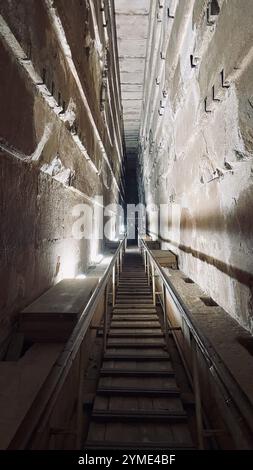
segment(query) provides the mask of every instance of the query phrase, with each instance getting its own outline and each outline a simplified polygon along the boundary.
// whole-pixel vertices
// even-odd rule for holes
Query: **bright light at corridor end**
[[[86,279],[87,277],[87,275],[86,274],[82,274],[82,273],[78,275],[74,278],[77,279]]]

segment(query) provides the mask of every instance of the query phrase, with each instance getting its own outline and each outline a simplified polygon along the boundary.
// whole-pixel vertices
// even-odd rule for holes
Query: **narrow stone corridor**
[[[253,450],[253,221],[253,1],[247,0],[0,0],[0,375],[0,450],[71,450],[132,449]]]

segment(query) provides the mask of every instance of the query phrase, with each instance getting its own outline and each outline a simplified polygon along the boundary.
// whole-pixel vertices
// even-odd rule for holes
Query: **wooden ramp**
[[[126,254],[123,269],[118,287],[115,307],[112,314],[106,352],[104,356],[90,423],[85,449],[91,448],[100,449],[123,449],[127,448],[146,449],[192,449],[193,445],[187,414],[183,406],[173,367],[156,307],[153,305],[151,292],[140,254],[136,252]],[[103,335],[102,328],[98,334]]]

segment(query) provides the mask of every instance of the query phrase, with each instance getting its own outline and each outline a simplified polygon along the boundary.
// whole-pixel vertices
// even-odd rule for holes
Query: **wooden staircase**
[[[138,449],[188,449],[193,448],[193,444],[187,414],[184,408],[171,359],[167,347],[163,330],[156,307],[152,304],[152,294],[144,268],[141,256],[137,250],[128,250],[124,260],[124,265],[117,290],[116,303],[113,309],[108,336],[106,353],[104,355],[87,438],[84,449],[123,449],[127,448]],[[103,334],[102,329],[99,334]]]

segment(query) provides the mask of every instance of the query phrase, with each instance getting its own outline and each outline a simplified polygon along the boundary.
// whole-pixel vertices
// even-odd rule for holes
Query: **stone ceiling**
[[[143,95],[144,77],[148,34],[149,18],[150,0],[115,0],[115,6],[119,57],[120,75],[124,123],[126,146],[127,153],[133,153],[137,152],[139,136]]]

